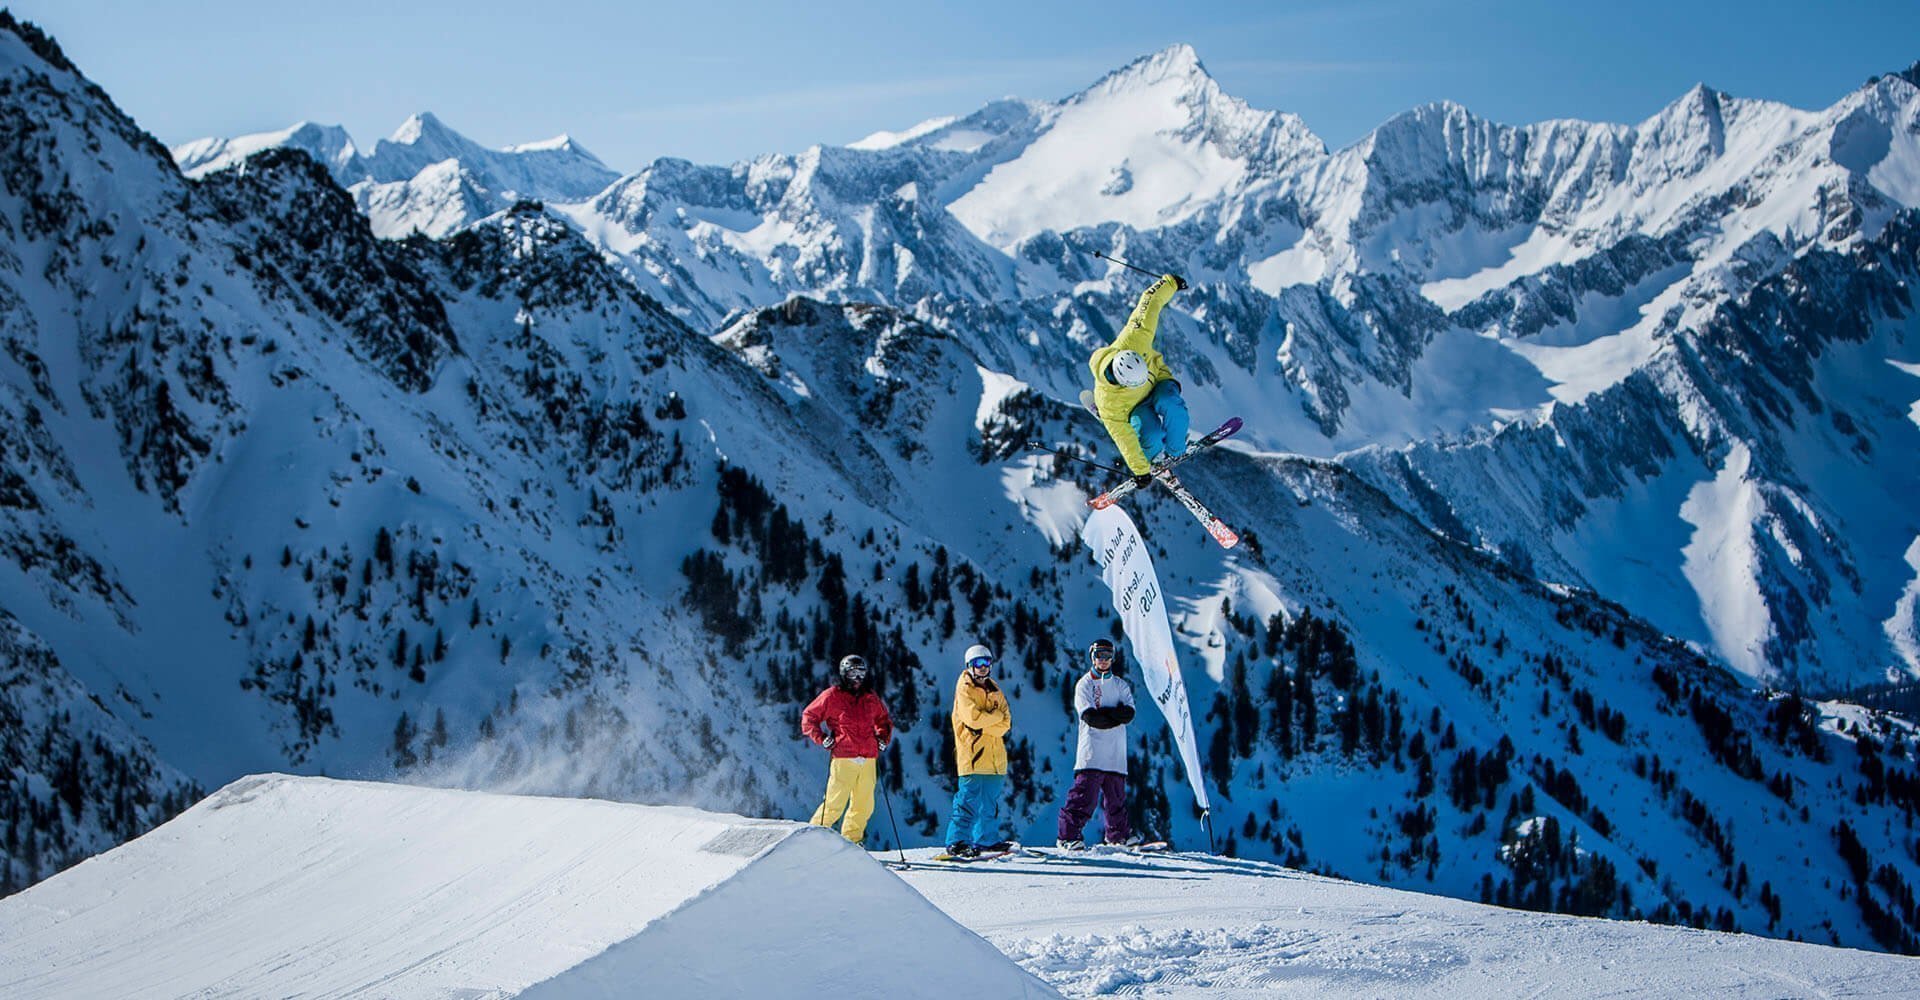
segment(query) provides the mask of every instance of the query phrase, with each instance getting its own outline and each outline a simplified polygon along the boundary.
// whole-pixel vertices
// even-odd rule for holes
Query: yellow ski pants
[[[845,814],[841,832],[846,839],[857,845],[863,842],[866,825],[872,813],[877,761],[869,758],[833,758],[831,764],[824,800],[810,820],[811,824],[831,828]]]

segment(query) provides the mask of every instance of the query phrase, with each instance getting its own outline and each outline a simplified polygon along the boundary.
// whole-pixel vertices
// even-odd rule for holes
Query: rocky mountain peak
[[[1897,71],[1889,75],[1906,81],[1916,87],[1920,87],[1920,61],[1917,62],[1903,70]]]
[[[429,110],[410,115],[385,141],[407,145],[415,145],[425,142],[442,142],[458,144],[467,144],[465,137],[449,127]]]
[[[1125,66],[1111,72],[1093,85],[1090,90],[1118,91],[1139,87],[1147,87],[1169,81],[1191,84],[1196,86],[1217,85],[1200,60],[1198,54],[1190,44],[1178,43],[1153,53],[1139,58]]]

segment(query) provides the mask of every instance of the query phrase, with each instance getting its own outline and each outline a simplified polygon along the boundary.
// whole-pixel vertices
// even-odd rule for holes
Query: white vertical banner
[[[1090,547],[1112,592],[1114,607],[1121,617],[1134,661],[1140,668],[1139,683],[1145,686],[1162,712],[1172,732],[1199,807],[1210,812],[1192,724],[1190,708],[1156,571],[1135,524],[1119,506],[1092,511],[1082,529],[1082,540]]]

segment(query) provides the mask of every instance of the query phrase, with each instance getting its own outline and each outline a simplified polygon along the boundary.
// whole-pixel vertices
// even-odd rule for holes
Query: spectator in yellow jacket
[[[947,830],[948,853],[961,858],[977,856],[981,849],[1004,849],[1008,844],[997,836],[998,804],[1008,765],[1005,737],[1011,728],[1010,708],[1004,693],[991,677],[995,659],[985,646],[976,644],[969,647],[963,657],[965,668],[956,686],[952,716],[958,775],[958,782]]]
[[[1136,486],[1145,486],[1156,466],[1186,450],[1190,420],[1180,387],[1154,343],[1159,314],[1176,292],[1189,286],[1179,275],[1166,274],[1145,290],[1115,340],[1094,352],[1088,361],[1096,387],[1083,397],[1117,445],[1127,468],[1134,476]]]

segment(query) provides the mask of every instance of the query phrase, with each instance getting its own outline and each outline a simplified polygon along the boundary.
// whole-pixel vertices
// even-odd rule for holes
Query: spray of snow
[[[888,149],[938,130],[957,120],[957,116],[943,116],[929,119],[902,131],[876,131],[848,145],[850,149],[873,151]]]

